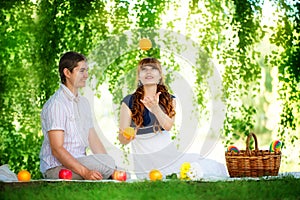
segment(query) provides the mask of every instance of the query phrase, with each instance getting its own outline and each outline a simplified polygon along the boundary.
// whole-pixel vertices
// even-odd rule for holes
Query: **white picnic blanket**
[[[198,181],[208,182],[225,181],[246,180],[270,180],[287,177],[293,177],[299,179],[300,177],[300,172],[282,172],[277,175],[279,176],[269,176],[253,178],[253,177],[232,178],[228,177],[212,177],[214,176],[202,178]],[[5,165],[0,166],[0,182],[18,182],[17,175],[13,172],[10,170],[9,165],[5,164]],[[73,180],[53,179],[39,179],[37,180],[31,180],[32,182],[36,181],[57,182],[67,181],[78,182],[120,182],[122,181],[110,180],[101,180],[97,181],[87,180]],[[141,179],[131,178],[130,175],[126,181],[127,182],[140,182],[145,181],[145,179]],[[169,181],[169,179],[163,179],[163,181]]]
[[[0,181],[5,182],[18,181],[17,175],[10,170],[9,165],[5,164],[5,165],[0,166]]]

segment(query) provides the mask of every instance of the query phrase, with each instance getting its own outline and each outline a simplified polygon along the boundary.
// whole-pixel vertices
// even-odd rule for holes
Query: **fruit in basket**
[[[273,141],[270,145],[270,150],[269,148],[270,152],[279,152],[280,151],[282,146],[282,142],[280,140],[277,140]]]
[[[135,132],[134,128],[132,127],[128,127],[124,129],[126,130],[123,131],[123,136],[127,139],[129,139],[134,136]]]
[[[236,146],[230,145],[232,146],[228,146],[227,151],[228,152],[232,152],[239,153],[240,151]]]

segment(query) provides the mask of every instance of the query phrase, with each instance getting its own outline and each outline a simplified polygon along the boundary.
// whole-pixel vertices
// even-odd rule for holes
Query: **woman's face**
[[[152,64],[146,64],[142,66],[141,65],[139,72],[139,79],[142,83],[144,85],[148,85],[157,84],[159,83],[161,79],[161,75],[160,71],[157,66],[156,66]]]

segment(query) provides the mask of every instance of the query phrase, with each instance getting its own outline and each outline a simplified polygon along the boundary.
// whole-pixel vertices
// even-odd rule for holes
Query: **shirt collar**
[[[77,103],[80,99],[80,95],[79,93],[77,97],[68,89],[70,88],[67,88],[64,84],[60,84],[62,89],[64,93],[70,101],[73,101]]]

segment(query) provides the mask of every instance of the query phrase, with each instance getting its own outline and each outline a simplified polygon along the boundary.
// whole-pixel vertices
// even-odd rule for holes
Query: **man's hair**
[[[86,57],[83,55],[79,53],[70,51],[71,52],[68,52],[64,53],[60,59],[59,64],[59,70],[61,81],[61,83],[65,84],[66,82],[66,78],[64,73],[64,69],[66,68],[71,72],[72,72],[74,68],[78,66],[78,62],[82,61],[86,61]]]

